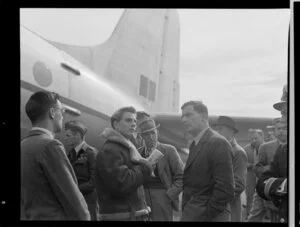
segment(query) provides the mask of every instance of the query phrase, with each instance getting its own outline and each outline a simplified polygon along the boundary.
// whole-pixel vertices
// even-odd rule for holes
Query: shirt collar
[[[200,132],[199,133],[194,139],[195,145],[197,145],[198,144],[200,140],[208,129],[210,127],[206,127],[205,129]]]
[[[78,153],[82,148],[85,143],[85,141],[82,141],[81,143],[74,148],[76,152],[77,155]]]
[[[47,129],[39,127],[32,127],[32,130],[39,130],[45,133],[49,136],[52,138],[50,139],[54,139],[54,136],[52,132],[51,132]]]

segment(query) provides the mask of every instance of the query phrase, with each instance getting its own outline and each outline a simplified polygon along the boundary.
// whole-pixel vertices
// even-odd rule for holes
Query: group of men
[[[184,165],[175,147],[158,141],[158,126],[148,113],[138,111],[133,107],[124,107],[117,110],[111,117],[111,127],[104,130],[101,135],[105,142],[99,151],[85,142],[86,126],[78,121],[70,121],[65,123],[65,147],[60,141],[54,138],[55,134],[63,130],[63,123],[64,109],[59,99],[59,95],[53,92],[39,91],[31,96],[26,105],[26,112],[33,126],[28,136],[21,143],[21,220],[82,220],[127,221],[173,221],[173,210],[182,212],[181,221],[202,221],[211,222],[242,221],[242,211],[241,194],[245,190],[249,176],[249,169],[253,169],[262,181],[258,181],[257,192],[253,197],[268,200],[273,200],[273,191],[279,183],[281,188],[285,181],[279,176],[273,174],[273,164],[268,168],[270,156],[267,150],[268,144],[260,146],[258,153],[261,160],[250,167],[248,153],[236,142],[235,135],[238,131],[234,120],[226,116],[220,116],[214,126],[214,131],[209,125],[208,107],[200,101],[190,101],[182,104],[182,121],[187,133],[193,138],[189,148],[189,154],[186,164]],[[276,147],[272,142],[272,152],[275,153]],[[182,192],[182,204],[179,203],[179,197]],[[279,208],[283,204],[279,202],[274,205]],[[272,173],[265,174],[265,169]],[[253,199],[255,205],[257,200]]]

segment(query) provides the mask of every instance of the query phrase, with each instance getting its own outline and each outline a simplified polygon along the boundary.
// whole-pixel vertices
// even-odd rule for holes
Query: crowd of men
[[[183,163],[175,147],[158,141],[158,130],[160,126],[149,114],[129,106],[118,109],[111,117],[111,127],[105,129],[100,136],[106,141],[99,150],[85,142],[86,126],[80,121],[68,121],[63,126],[64,108],[57,93],[40,91],[33,94],[26,104],[26,112],[32,124],[32,128],[28,135],[21,143],[21,220],[81,220],[104,221],[173,221],[173,211],[181,211],[181,221],[226,222],[260,222],[267,219],[272,222],[287,222],[288,195],[287,190],[287,159],[288,155],[287,130],[287,86],[285,86],[281,102],[274,104],[274,108],[281,111],[282,117],[274,120],[274,134],[276,138],[265,143],[262,129],[249,129],[250,144],[242,148],[234,137],[239,131],[235,121],[227,116],[220,116],[214,125],[210,128],[208,108],[202,101],[190,101],[183,104],[181,108],[182,114],[181,118],[186,131],[191,137],[188,160]],[[242,194],[245,190],[247,196],[246,217],[242,214]],[[55,134],[64,130],[64,144],[55,138]]]

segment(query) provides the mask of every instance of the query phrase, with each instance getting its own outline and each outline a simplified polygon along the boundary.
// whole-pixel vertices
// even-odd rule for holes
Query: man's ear
[[[49,115],[50,119],[54,119],[55,113],[55,112],[54,108],[50,108],[49,111]]]
[[[118,129],[117,128],[116,126],[118,125],[118,122],[115,120],[113,123],[114,129]]]

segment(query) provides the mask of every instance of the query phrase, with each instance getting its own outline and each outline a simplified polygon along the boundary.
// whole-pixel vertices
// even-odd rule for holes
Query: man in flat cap
[[[137,118],[136,116],[137,121],[137,125],[138,125],[143,121],[150,118],[150,116],[147,112],[143,111],[137,111]],[[137,126],[137,133],[134,135],[136,135],[135,140],[135,145],[137,149],[142,148],[140,147],[144,146],[144,141],[140,133],[139,134],[139,129]]]
[[[271,200],[279,209],[279,222],[288,222],[288,192],[287,188],[288,182],[288,138],[286,138],[286,143],[280,144],[278,148],[275,153],[273,161],[271,163],[270,169],[262,173],[261,177],[258,181],[256,187],[257,192],[259,196],[266,200]],[[276,103],[272,106],[281,112],[282,117],[280,121],[284,126],[286,131],[288,129],[287,116],[288,112],[287,105],[288,107],[287,98],[287,85],[284,85],[283,92],[281,102]]]
[[[139,149],[139,153],[145,158],[151,157],[157,150],[163,154],[163,155],[154,166],[154,173],[144,184],[145,195],[147,203],[151,208],[152,212],[152,221],[173,221],[173,209],[179,212],[179,195],[182,191],[183,178],[183,163],[175,147],[171,145],[158,142],[158,134],[157,127],[153,119],[147,118],[138,125],[139,132],[144,141],[144,146]]]
[[[235,134],[238,133],[238,129],[236,127],[236,122],[232,118],[225,116],[220,116],[217,121],[215,125],[215,129],[228,140],[232,147],[233,163],[233,168],[235,185],[234,194],[234,199],[231,203],[231,222],[242,222],[242,211],[241,213],[242,208],[241,193],[245,190],[246,186],[247,174],[247,156],[245,151],[237,142],[235,138]]]
[[[97,197],[95,185],[95,179],[94,175],[95,167],[96,154],[98,153],[97,149],[89,145],[85,141],[85,135],[87,131],[86,126],[82,123],[78,121],[69,121],[65,123],[65,129],[64,140],[67,147],[71,148],[69,152],[68,157],[73,168],[78,181],[78,186],[86,201],[91,217],[91,221],[96,220],[97,207]]]

